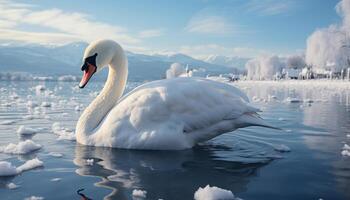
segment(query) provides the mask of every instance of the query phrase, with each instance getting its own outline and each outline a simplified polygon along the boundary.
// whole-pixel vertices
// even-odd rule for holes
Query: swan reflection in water
[[[76,145],[74,162],[78,167],[76,173],[82,176],[96,176],[101,178],[102,180],[94,185],[98,187],[106,187],[113,191],[103,199],[131,199],[131,194],[133,189],[141,189],[147,191],[147,198],[152,199],[192,199],[195,191],[200,187],[206,186],[208,184],[231,190],[234,194],[245,191],[250,178],[256,175],[257,169],[266,164],[268,162],[246,163],[231,161],[226,161],[214,156],[214,151],[223,151],[228,150],[227,147],[219,146],[200,146],[189,150],[179,151],[153,151],[125,150],[109,148]],[[86,159],[94,159],[94,164],[88,163]]]

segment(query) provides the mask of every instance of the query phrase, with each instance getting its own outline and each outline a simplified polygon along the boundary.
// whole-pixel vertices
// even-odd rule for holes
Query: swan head
[[[83,63],[81,69],[83,72],[83,76],[79,85],[80,88],[84,88],[90,79],[94,74],[110,64],[115,55],[116,50],[117,50],[121,47],[115,42],[111,40],[98,40],[89,44],[87,48],[85,50],[83,58]]]

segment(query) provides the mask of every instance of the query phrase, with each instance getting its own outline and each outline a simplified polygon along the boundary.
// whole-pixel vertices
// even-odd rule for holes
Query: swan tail
[[[193,139],[191,140],[195,143],[193,144],[198,143],[206,141],[224,133],[227,133],[235,130],[239,128],[242,128],[252,126],[257,126],[274,129],[278,130],[282,130],[281,129],[272,125],[271,125],[265,121],[255,112],[250,112],[252,113],[246,113],[237,118],[233,119],[226,119],[218,123],[212,125],[204,129],[200,129],[194,130],[189,132],[185,131],[189,137]]]
[[[252,112],[254,113],[247,113],[241,116],[235,120],[236,127],[238,128],[242,128],[252,126],[257,126],[274,129],[278,130],[282,130],[281,129],[270,124],[263,119],[262,119],[258,113]]]

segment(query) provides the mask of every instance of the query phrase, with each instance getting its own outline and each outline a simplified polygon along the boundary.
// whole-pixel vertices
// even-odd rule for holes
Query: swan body
[[[270,127],[256,114],[259,110],[249,105],[249,101],[246,95],[238,89],[230,85],[202,78],[184,77],[154,81],[141,85],[122,97],[127,77],[127,60],[123,50],[118,44],[110,40],[101,40],[88,45],[84,55],[84,77],[80,84],[83,88],[89,79],[89,70],[98,71],[100,66],[109,65],[109,74],[105,85],[101,92],[96,98],[85,110],[77,122],[76,135],[77,142],[86,145],[111,147],[131,149],[176,150],[190,148],[200,142],[204,142],[221,134],[249,126],[261,126]],[[92,67],[90,62],[94,62],[91,57],[95,55],[95,60]]]

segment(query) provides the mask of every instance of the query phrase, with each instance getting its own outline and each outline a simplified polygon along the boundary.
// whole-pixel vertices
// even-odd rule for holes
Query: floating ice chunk
[[[341,153],[343,156],[350,156],[350,151],[348,150],[342,150]]]
[[[15,93],[14,93],[10,95],[10,98],[14,100],[19,99],[19,96]]]
[[[49,102],[42,102],[41,105],[41,107],[51,107],[51,103]]]
[[[289,97],[284,100],[284,101],[288,103],[298,103],[302,102],[300,99],[296,98]]]
[[[34,108],[38,106],[38,104],[37,103],[32,101],[28,101],[26,105],[28,106],[26,107],[33,108]]]
[[[11,103],[2,103],[1,105],[5,107],[11,107]]]
[[[80,104],[75,107],[75,111],[81,111],[83,108],[84,107],[83,104]]]
[[[44,197],[34,196],[29,196],[31,197],[27,197],[23,200],[44,200]]]
[[[252,101],[254,102],[258,102],[262,100],[258,97],[256,96],[253,96]]]
[[[143,190],[134,189],[132,192],[133,199],[134,198],[138,199],[142,198],[146,198],[147,191]]]
[[[346,137],[349,138],[350,138],[350,134],[347,134]]]
[[[17,129],[17,133],[21,135],[30,135],[34,134],[38,132],[38,130],[32,128],[26,127],[22,125]]]
[[[63,157],[63,154],[55,152],[51,152],[47,155],[51,155],[50,156],[58,158]]]
[[[74,133],[72,132],[65,132],[61,133],[57,139],[58,140],[66,140],[75,141],[76,139],[76,137]]]
[[[26,161],[24,164],[18,167],[17,168],[10,163],[11,162],[4,161],[0,161],[0,176],[14,176],[25,171],[26,171],[43,166],[43,162],[38,159],[39,158],[34,158],[34,159]]]
[[[45,86],[41,85],[37,85],[35,88],[36,93],[39,94],[42,92],[44,92],[46,90]]]
[[[34,119],[34,116],[32,115],[28,115],[21,117],[26,120],[30,120]]]
[[[292,150],[286,145],[282,144],[280,145],[274,146],[274,148],[276,151],[283,152],[289,152]]]
[[[276,101],[277,99],[277,97],[273,95],[268,95],[268,101]]]
[[[24,164],[18,167],[17,166],[17,171],[20,173],[24,171],[26,171],[40,167],[44,166],[43,165],[43,162],[37,158],[34,158],[34,159],[26,161]]]
[[[6,187],[11,190],[19,188],[19,186],[11,182],[12,183],[7,184]]]
[[[64,75],[59,77],[58,76],[57,81],[68,82],[78,81],[78,77],[71,75]]]
[[[344,144],[343,148],[341,149],[343,149],[341,153],[343,156],[350,156],[350,146],[346,144]]]
[[[56,182],[58,182],[62,180],[61,178],[53,178],[49,181]]]
[[[33,142],[32,140],[24,140],[26,141],[22,141],[17,144],[15,144],[11,143],[6,146],[2,147],[0,147],[0,152],[11,154],[26,154],[32,152],[41,148],[42,146]]]
[[[93,165],[94,163],[94,159],[86,159],[87,166],[88,165]]]
[[[315,102],[311,99],[304,99],[304,102],[307,103],[312,103]]]
[[[81,110],[79,106],[76,106],[75,109],[75,111],[80,111]]]
[[[234,195],[230,190],[226,190],[215,186],[211,187],[210,185],[205,186],[207,187],[201,188],[201,187],[195,192],[194,197],[195,200],[234,200],[236,199]]]
[[[53,133],[59,136],[57,139],[58,140],[66,140],[75,141],[76,137],[75,136],[74,131],[61,127],[60,123],[59,122],[55,122],[54,124],[53,122],[52,129]]]
[[[281,117],[277,119],[280,121],[285,121],[285,119]]]
[[[0,125],[10,125],[16,122],[17,121],[11,120],[3,120],[5,121],[0,121]]]
[[[52,129],[53,133],[57,134],[62,130],[61,126],[59,122],[54,122],[52,125]]]
[[[13,166],[10,162],[4,161],[0,161],[0,177],[3,176],[13,176],[18,174],[18,172],[15,166]]]

